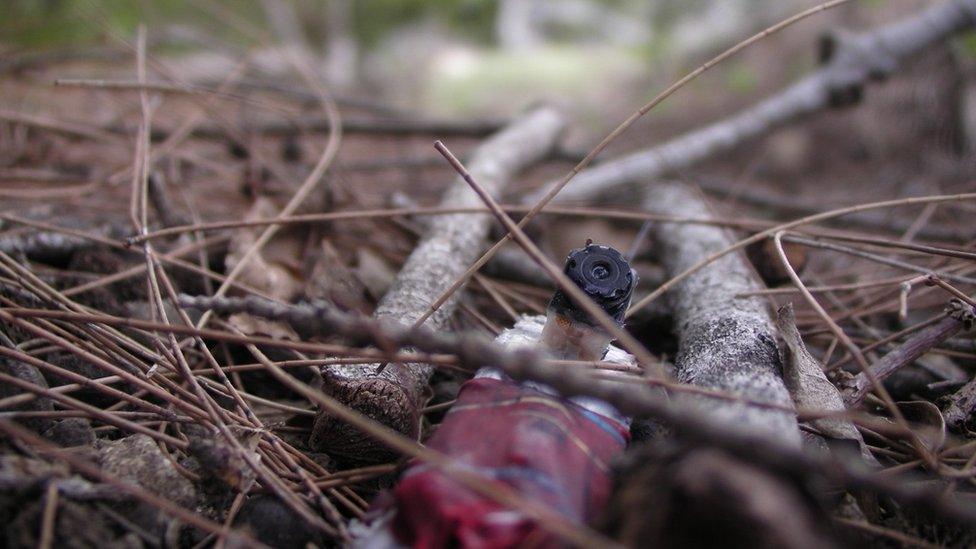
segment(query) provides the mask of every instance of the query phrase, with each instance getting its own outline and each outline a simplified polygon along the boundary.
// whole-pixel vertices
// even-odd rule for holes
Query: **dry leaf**
[[[787,304],[777,310],[777,326],[785,345],[781,352],[784,380],[797,408],[808,411],[839,412],[846,411],[846,406],[838,390],[827,378],[819,361],[812,356],[806,348],[796,327],[792,304]],[[872,463],[877,462],[867,448],[860,433],[851,422],[839,419],[818,419],[808,422],[825,436],[835,439],[855,441],[865,459]]]
[[[240,276],[238,281],[283,301],[292,301],[302,290],[302,281],[298,275],[301,265],[301,257],[304,243],[298,232],[282,229],[262,250],[250,259]],[[229,273],[241,260],[266,227],[261,227],[244,227],[234,232],[225,261],[225,267]],[[245,217],[245,220],[274,217],[278,214],[278,210],[270,199],[258,197]]]
[[[228,317],[228,323],[245,335],[250,336],[263,336],[278,340],[297,341],[301,339],[292,327],[284,322],[270,320],[245,313],[236,313]]]
[[[306,297],[312,301],[323,300],[336,305],[344,310],[354,310],[368,315],[372,310],[366,300],[366,288],[355,272],[346,265],[339,253],[327,238],[323,238],[304,291]]]
[[[946,425],[943,415],[937,406],[930,402],[917,400],[918,401],[905,401],[896,403],[906,419],[913,423],[913,432],[917,434],[922,443],[932,452],[937,452],[941,450],[946,440]]]
[[[370,294],[377,300],[384,296],[392,285],[396,276],[396,272],[384,258],[364,247],[357,249],[357,265],[355,271],[358,277],[367,288]]]

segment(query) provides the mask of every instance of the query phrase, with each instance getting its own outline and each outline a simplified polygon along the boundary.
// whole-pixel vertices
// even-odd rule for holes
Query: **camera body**
[[[567,258],[564,270],[565,274],[606,312],[617,324],[622,326],[637,282],[637,275],[623,256],[612,247],[588,243],[584,248],[573,250]],[[602,360],[608,349],[612,339],[604,329],[561,290],[557,290],[550,301],[547,311],[547,321],[542,334],[541,340],[548,353],[555,358],[575,360]]]
[[[609,246],[588,243],[585,247],[574,250],[568,255],[564,269],[565,274],[590,297],[620,325],[623,325],[624,316],[629,305],[638,279],[637,274],[620,252]],[[549,311],[569,318],[575,322],[581,322],[591,326],[597,326],[596,322],[570,299],[563,291],[557,289],[548,306]]]

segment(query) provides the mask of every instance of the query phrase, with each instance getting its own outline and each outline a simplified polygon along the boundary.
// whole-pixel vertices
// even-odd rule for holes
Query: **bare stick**
[[[974,313],[972,307],[960,302],[951,305],[946,316],[934,324],[915,334],[870,366],[869,372],[861,372],[854,378],[854,390],[846,398],[848,406],[858,405],[874,386],[868,377],[872,376],[880,382],[903,367],[911,364],[921,356],[947,339],[965,329],[967,321],[971,324]]]
[[[409,257],[389,292],[381,300],[374,314],[378,318],[388,318],[408,325],[418,320],[438,294],[461,273],[486,246],[491,217],[458,214],[435,217],[427,233]],[[418,436],[420,415],[432,366],[425,364],[396,364],[377,372],[361,367],[328,366],[321,369],[326,385],[338,400],[408,436]],[[563,117],[552,108],[539,108],[521,118],[479,147],[472,156],[472,170],[481,177],[492,194],[499,194],[517,173],[542,158],[552,149],[563,127]],[[389,460],[389,453],[363,434],[323,413],[316,421],[311,440],[312,446],[352,458],[370,460]],[[473,207],[481,204],[463,181],[456,181],[442,198],[441,207]],[[434,329],[444,329],[460,296],[456,296],[429,319]]]
[[[792,409],[792,401],[780,373],[782,369],[775,341],[776,332],[765,301],[758,297],[736,299],[736,295],[763,287],[742,254],[729,254],[686,278],[675,287],[671,300],[679,344],[679,351],[675,361],[675,371],[678,381],[719,389],[755,400],[773,403]],[[652,230],[663,264],[670,275],[682,272],[705,257],[727,247],[731,240],[725,231],[714,227],[659,223]],[[792,444],[799,444],[800,440],[795,415],[780,410],[695,398],[694,402],[725,423],[751,432],[764,434]],[[666,212],[692,216],[706,216],[710,211],[697,194],[681,184],[661,182],[649,188],[644,197],[644,205],[650,212]]]
[[[832,210],[798,219],[761,231],[711,254],[670,279],[631,307],[628,316],[655,300],[686,278],[690,276],[730,253],[782,231],[809,224],[857,212],[908,205],[936,203],[976,199],[976,193],[963,193],[952,195],[940,195],[906,198],[869,203]]]
[[[952,0],[928,8],[908,18],[866,33],[834,38],[830,45],[829,59],[826,65],[779,93],[733,116],[679,137],[661,145],[606,162],[580,175],[559,197],[562,201],[591,201],[599,196],[617,192],[628,186],[649,181],[688,167],[738,146],[783,125],[831,106],[841,97],[853,95],[872,79],[879,79],[894,72],[902,61],[914,56],[953,35],[976,25],[976,0]],[[539,194],[528,197],[528,202],[540,199]]]
[[[427,119],[406,119],[376,120],[361,117],[343,121],[342,129],[345,133],[389,136],[438,135],[450,135],[466,137],[484,137],[504,127],[505,121],[492,119],[473,120]],[[244,130],[265,135],[292,135],[307,132],[322,133],[331,131],[336,124],[329,118],[316,117],[299,122],[283,120],[270,120],[245,126]],[[227,130],[218,125],[202,124],[192,130],[191,135],[200,138],[220,139],[228,136]],[[170,134],[164,129],[158,129],[153,132],[153,139],[165,139]],[[107,130],[124,131],[126,127],[112,126]]]

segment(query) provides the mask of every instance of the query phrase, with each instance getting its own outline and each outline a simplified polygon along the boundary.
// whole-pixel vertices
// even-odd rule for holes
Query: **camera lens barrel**
[[[568,255],[564,269],[565,274],[618,323],[622,325],[626,311],[630,303],[638,278],[636,273],[619,251],[609,246],[592,244],[574,250]],[[550,310],[574,320],[592,325],[597,325],[590,317],[560,290],[556,290],[549,305]]]

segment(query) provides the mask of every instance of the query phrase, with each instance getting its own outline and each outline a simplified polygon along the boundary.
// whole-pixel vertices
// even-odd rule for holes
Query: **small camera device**
[[[627,261],[620,252],[610,246],[587,244],[585,247],[573,250],[567,258],[564,273],[618,323],[622,325],[626,311],[629,306],[638,277]],[[557,290],[550,301],[549,310],[573,320],[595,326],[596,322],[570,299],[564,292]]]
[[[587,246],[572,251],[567,258],[564,271],[570,280],[579,287],[619,325],[623,327],[625,315],[631,301],[638,277],[625,258],[614,248],[587,242]],[[557,290],[550,301],[547,311],[547,319],[541,339],[544,346],[554,358],[581,360],[601,360],[605,355],[612,340],[612,336],[561,290]]]

